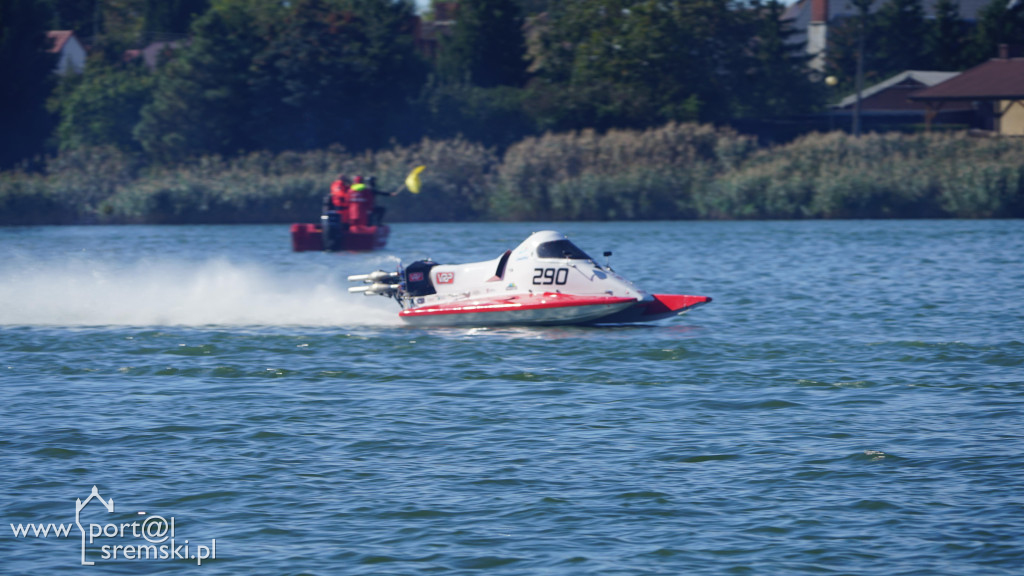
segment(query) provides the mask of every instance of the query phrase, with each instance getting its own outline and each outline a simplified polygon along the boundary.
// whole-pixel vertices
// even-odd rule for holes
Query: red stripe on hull
[[[635,304],[636,298],[601,296],[578,296],[554,293],[545,293],[534,295],[518,295],[499,298],[476,299],[421,307],[404,310],[399,314],[402,319],[414,324],[431,325],[457,325],[574,324],[593,322],[605,316],[613,315]]]

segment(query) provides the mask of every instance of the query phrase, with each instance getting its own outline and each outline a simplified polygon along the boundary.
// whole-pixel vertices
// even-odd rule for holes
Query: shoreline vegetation
[[[40,171],[14,170],[0,173],[0,225],[272,223],[314,221],[332,180],[340,173],[375,175],[382,190],[395,190],[412,167],[425,164],[422,194],[403,194],[385,201],[390,222],[455,221],[920,218],[1024,218],[1024,139],[975,137],[966,133],[870,134],[858,138],[839,132],[810,134],[787,144],[761,148],[753,137],[708,125],[672,123],[648,130],[585,131],[530,137],[509,146],[503,153],[463,139],[433,140],[372,152],[352,153],[338,147],[306,152],[255,152],[228,159],[210,155],[172,167],[147,168],[138,158],[109,147],[77,149],[46,160]]]

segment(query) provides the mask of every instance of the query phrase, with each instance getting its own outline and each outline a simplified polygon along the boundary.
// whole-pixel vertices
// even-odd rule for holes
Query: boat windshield
[[[590,256],[574,245],[571,241],[563,239],[540,244],[537,248],[537,256],[541,258],[564,258],[574,260],[593,260]]]

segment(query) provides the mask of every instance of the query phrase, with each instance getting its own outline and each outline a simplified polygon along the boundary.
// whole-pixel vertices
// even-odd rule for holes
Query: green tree
[[[967,55],[968,25],[962,18],[959,12],[959,4],[954,0],[939,0],[935,5],[935,18],[931,23],[931,28],[927,38],[926,51],[927,67],[931,70],[954,71],[963,69],[967,62]]]
[[[63,30],[73,30],[80,39],[89,39],[97,34],[97,26],[100,14],[97,9],[101,0],[46,0],[47,7],[52,16],[50,24],[52,29]]]
[[[745,115],[760,117],[772,117],[806,113],[819,106],[823,98],[819,84],[814,82],[807,66],[809,59],[803,52],[804,44],[792,41],[795,31],[791,28],[792,21],[782,19],[785,8],[778,0],[769,0],[765,5],[755,1],[748,13],[753,20],[752,27],[755,31],[750,49],[750,63],[746,80],[747,89],[740,93]]]
[[[925,52],[928,41],[928,27],[925,21],[921,0],[887,0],[874,15],[872,69],[883,79],[907,70],[918,70],[924,68],[926,63]]]
[[[92,44],[99,42],[109,47],[109,54],[105,57],[110,64],[119,61],[124,49],[136,46],[142,38],[142,33],[144,29],[144,10],[145,0],[94,0],[96,8],[95,36]]]
[[[54,29],[69,29],[74,31],[78,37],[93,46],[100,42],[101,48],[110,43],[112,51],[116,47],[134,46],[170,36],[183,36],[188,33],[191,22],[207,10],[211,0],[43,0],[52,15],[50,26]],[[107,59],[112,63],[119,61],[120,52]]]
[[[151,99],[154,76],[140,63],[109,65],[93,60],[81,77],[70,77],[65,81],[73,84],[58,101],[57,110],[59,117],[57,136],[61,150],[69,150],[84,146],[112,145],[124,151],[135,151],[139,149],[138,143],[133,136],[132,129],[139,121],[141,108]]]
[[[164,34],[181,35],[187,33],[193,20],[205,13],[209,6],[209,0],[146,0],[144,8],[144,29],[147,36],[154,38]]]
[[[483,87],[504,86],[523,86],[527,77],[526,45],[523,30],[523,20],[518,6],[514,0],[462,0],[458,5],[455,25],[451,36],[442,40],[438,66],[439,72],[445,80],[457,82],[467,80],[474,85]]]
[[[78,38],[88,46],[90,60],[98,60],[113,65],[122,62],[125,50],[137,47],[141,40],[144,22],[142,15],[145,0],[42,0],[50,5],[53,12],[53,24],[55,28],[73,30]]]
[[[50,16],[38,0],[0,0],[0,71],[4,71],[0,86],[0,168],[8,167],[19,161],[42,152],[51,128],[51,119],[46,109],[46,102],[54,84],[53,72],[57,57],[48,51],[52,44],[45,34]]]
[[[397,123],[408,118],[405,105],[422,83],[422,64],[413,51],[411,28],[411,4],[386,0],[299,0],[287,5],[275,1],[215,0],[209,11],[193,24],[191,44],[164,67],[158,78],[153,103],[145,108],[135,134],[147,152],[164,161],[173,161],[196,154],[213,153],[232,155],[243,150],[260,149],[279,150],[320,148],[336,142],[359,150],[381,146],[404,128]]]
[[[403,118],[407,103],[420,88],[423,78],[422,64],[412,48],[412,4],[382,0],[297,0],[271,29],[267,46],[254,59],[252,83],[255,94],[254,113],[261,119],[255,133],[261,145],[271,149],[308,149],[339,143],[359,150],[381,146],[404,128],[394,124],[392,119]]]
[[[563,92],[563,96],[549,101],[565,103],[555,113],[563,118],[567,128],[627,126],[634,127],[649,126],[671,120],[716,120],[728,118],[735,108],[737,96],[744,86],[750,25],[728,0],[569,0],[551,14],[551,22],[540,41],[539,74],[546,85],[540,92]]]
[[[504,148],[535,132],[535,123],[526,110],[525,93],[522,89],[506,86],[484,88],[464,83],[449,83],[439,82],[435,79],[427,83],[419,97],[413,102],[414,112],[421,120],[422,124],[417,127],[423,135],[436,140],[449,139],[461,136],[471,141]]]
[[[254,142],[251,135],[255,119],[252,115],[251,64],[265,43],[259,32],[275,16],[272,9],[239,1],[217,3],[193,24],[190,45],[159,70],[152,102],[142,109],[140,121],[134,129],[134,135],[148,155],[159,161],[172,162],[197,154],[230,154],[253,148]]]
[[[876,24],[875,15],[869,12],[863,19],[861,15],[844,19],[829,27],[825,63],[825,74],[837,77],[838,83],[835,91],[841,93],[850,93],[856,89],[856,77],[858,53],[861,48],[861,39],[863,33],[863,73],[866,84],[879,79],[877,71],[874,43]],[[870,9],[871,0],[866,0],[867,8]]]
[[[528,16],[543,13],[552,9],[555,5],[559,4],[562,0],[517,0],[517,4],[522,14]]]
[[[992,0],[981,11],[978,16],[978,20],[969,43],[968,55],[968,65],[973,66],[997,56],[999,44],[1019,45],[1024,44],[1024,3],[1018,2],[1011,8],[1006,0]]]

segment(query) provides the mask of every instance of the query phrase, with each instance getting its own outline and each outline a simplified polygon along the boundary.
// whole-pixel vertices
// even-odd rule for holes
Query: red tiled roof
[[[910,99],[919,101],[934,100],[995,100],[1000,99],[1011,100],[1024,99],[1024,58],[1008,58],[1006,59],[992,59],[957,76],[946,81],[908,95]]]
[[[51,31],[47,31],[47,37],[53,40],[53,44],[50,50],[51,53],[59,53],[63,48],[66,43],[74,34],[72,30],[55,30]]]
[[[811,0],[811,22],[827,22],[829,14],[829,4],[828,0]]]
[[[455,20],[458,9],[458,6],[457,2],[447,1],[433,3],[435,21],[439,22]]]

